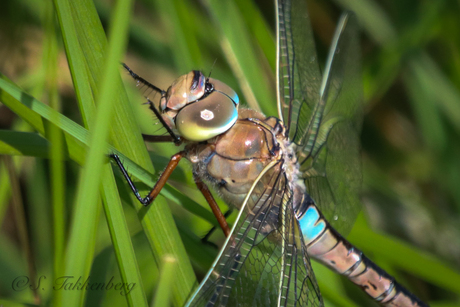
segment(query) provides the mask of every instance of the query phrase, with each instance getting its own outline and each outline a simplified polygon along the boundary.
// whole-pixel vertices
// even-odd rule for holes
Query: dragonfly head
[[[222,82],[211,78],[207,78],[199,71],[191,71],[189,74],[183,75],[174,81],[160,101],[160,110],[166,123],[173,129],[176,129],[181,136],[185,139],[196,142],[205,141],[225,132],[232,127],[238,117],[238,110],[239,98],[235,91]]]

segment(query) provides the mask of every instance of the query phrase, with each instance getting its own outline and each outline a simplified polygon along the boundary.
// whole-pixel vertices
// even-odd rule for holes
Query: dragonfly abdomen
[[[310,204],[303,215],[299,218],[299,222],[305,243],[307,247],[307,252],[309,256],[324,264],[337,273],[347,276],[348,279],[360,287],[370,296],[376,301],[383,306],[404,307],[427,306],[395,281],[391,276],[365,256],[360,250],[356,248],[339,234],[324,218],[318,209],[314,204]]]

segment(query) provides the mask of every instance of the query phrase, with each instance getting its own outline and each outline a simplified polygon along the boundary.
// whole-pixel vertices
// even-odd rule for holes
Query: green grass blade
[[[186,254],[168,207],[160,205],[160,200],[152,206],[153,210],[147,210],[135,200],[133,200],[140,212],[141,221],[145,232],[153,251],[154,256],[159,260],[163,254],[171,254],[178,259],[177,277],[173,286],[173,301],[175,305],[181,306],[194,285],[195,277]],[[112,128],[112,139],[116,147],[122,149],[123,153],[131,157],[138,163],[150,171],[152,170],[150,162],[135,119],[134,120],[133,112],[126,98],[126,94],[124,91],[117,94],[117,99],[120,99],[120,104],[115,104],[115,116]],[[90,53],[86,60],[92,65],[88,65],[91,70],[98,66],[102,55],[91,51],[100,49],[101,38],[104,35],[101,27],[96,28],[94,24],[84,18],[78,20],[79,27],[85,25],[91,26],[94,33],[89,34],[85,31],[81,31],[81,36],[82,48]],[[95,81],[93,91],[97,91],[97,73],[91,73]],[[80,3],[73,3],[74,7],[80,5]],[[84,17],[89,16],[85,13]]]
[[[194,19],[189,17],[190,11],[188,8],[190,5],[188,1],[171,0],[173,1],[161,1],[156,4],[161,12],[160,16],[169,16],[171,19],[173,27],[169,36],[174,37],[175,46],[171,51],[176,66],[179,72],[184,73],[192,69],[196,69],[196,65],[203,66],[202,53],[199,48],[196,37],[194,22]]]
[[[80,110],[82,114],[94,114],[94,100],[93,93],[90,86],[89,79],[89,75],[86,66],[85,57],[79,43],[71,12],[70,4],[66,1],[58,0],[54,0],[55,5],[65,48],[67,59],[71,74],[76,95],[79,102]],[[88,126],[88,116],[83,116],[83,122],[86,127]]]
[[[22,251],[25,255],[24,259],[27,264],[27,272],[31,280],[37,280],[36,268],[34,264],[34,259],[28,226],[29,226],[26,220],[26,213],[19,180],[16,168],[11,157],[9,156],[3,156],[2,159],[7,170],[11,188],[12,202],[19,240],[19,242]],[[33,301],[36,303],[40,302],[40,296],[36,288],[31,290],[34,297]]]
[[[440,111],[442,111],[449,121],[451,125],[453,125],[458,133],[460,133],[460,92],[441,70],[427,54],[422,54],[418,57],[414,57],[408,64],[413,72],[413,76],[419,84],[419,87],[424,89],[427,95],[430,95],[436,104]]]
[[[4,75],[0,74],[0,83],[3,85],[0,85],[0,101],[4,104],[8,106],[11,110],[17,114],[21,114],[20,116],[28,123],[33,127],[41,134],[45,133],[44,123],[42,118],[27,106],[27,102],[34,98],[28,95],[23,97],[20,89]],[[8,94],[7,90],[12,90],[14,97],[9,92]],[[25,103],[16,103],[20,101]]]
[[[154,257],[160,257],[164,253],[172,253],[179,259],[178,274],[174,284],[174,301],[176,305],[182,305],[193,284],[195,278],[187,258],[168,208],[161,206],[155,205],[155,210],[150,210],[143,214],[142,223],[146,234],[154,251]],[[101,79],[100,66],[104,58],[105,36],[101,26],[91,2],[87,1],[72,2],[71,7],[74,16],[79,16],[75,23],[78,39],[85,56],[90,77],[91,90],[95,93],[99,91]],[[111,137],[116,147],[121,149],[136,161],[151,170],[151,165],[136,122],[129,104],[126,98],[126,93],[118,86],[115,97],[115,117],[111,126]],[[167,225],[163,225],[159,221],[166,222]],[[117,73],[116,74],[118,83],[120,81]],[[160,239],[163,238],[170,238],[166,241]],[[143,207],[136,203],[138,208]]]
[[[396,32],[387,15],[383,9],[377,2],[368,0],[335,0],[346,9],[352,11],[358,16],[363,29],[367,31],[375,41],[382,45],[390,41],[396,37]]]
[[[132,290],[126,289],[127,294],[126,297],[129,306],[147,306],[147,301],[144,290],[143,285],[138,266],[132,245],[130,233],[127,225],[118,193],[113,190],[116,185],[112,170],[107,164],[103,170],[103,203],[108,225],[115,251],[115,254],[117,259],[122,280],[127,285],[133,285]]]
[[[271,74],[275,76],[276,62],[276,47],[274,34],[271,30],[266,20],[264,20],[262,15],[255,3],[243,0],[237,0],[236,3],[248,28],[251,32],[251,34],[255,39],[262,52],[263,52],[267,60],[272,72]]]
[[[163,258],[158,286],[156,291],[154,300],[151,306],[156,307],[166,307],[170,305],[170,292],[172,283],[174,279],[174,275],[176,263],[176,259],[167,255],[163,257]]]
[[[97,93],[99,104],[94,125],[90,124],[93,128],[86,164],[82,174],[77,194],[76,207],[66,262],[66,270],[80,273],[76,276],[86,276],[89,272],[88,260],[92,259],[88,257],[81,257],[81,252],[84,256],[90,254],[93,236],[90,234],[95,232],[97,212],[96,202],[102,173],[106,176],[103,184],[104,198],[104,206],[122,277],[124,284],[131,282],[140,285],[126,296],[129,306],[139,306],[146,305],[146,300],[141,283],[139,272],[130,240],[129,232],[124,220],[120,201],[116,191],[116,187],[110,167],[106,165],[103,170],[106,149],[105,145],[109,132],[109,124],[111,120],[111,114],[114,109],[112,105],[115,101],[119,60],[122,55],[126,41],[126,34],[131,5],[131,1],[119,1],[115,11],[111,29],[112,43],[107,48],[107,56],[101,82],[101,91]],[[73,302],[77,307],[82,298],[80,294],[70,291],[63,294],[62,301]],[[91,104],[81,102],[83,114],[87,122],[91,124],[92,113]],[[68,14],[71,10],[67,7],[63,12]],[[79,81],[75,84],[84,84],[84,80]],[[123,249],[118,243],[123,243]],[[69,59],[73,56],[68,53]],[[79,67],[73,69],[78,71]]]
[[[15,301],[8,300],[2,299],[0,299],[0,305],[6,306],[17,307],[29,307],[40,306],[38,305],[32,304],[22,303]]]
[[[65,197],[64,142],[62,131],[56,126],[48,122],[49,139],[51,144],[50,151],[50,163],[52,206],[52,224],[53,246],[54,250],[53,261],[53,279],[60,275],[64,259],[66,226]],[[61,107],[57,85],[58,76],[57,66],[58,46],[55,25],[55,14],[54,7],[52,2],[46,2],[45,8],[46,10],[44,24],[46,34],[43,46],[43,68],[46,73],[46,89],[50,107],[59,112]],[[60,292],[54,293],[57,297],[55,301],[59,301]]]
[[[11,155],[36,156],[35,157],[45,158],[49,157],[49,142],[38,134],[36,133],[23,132],[7,130],[0,130],[0,154]]]
[[[267,73],[263,68],[261,62],[252,45],[252,41],[245,26],[243,17],[235,3],[230,1],[225,1],[207,0],[207,4],[214,21],[214,26],[221,30],[222,36],[221,46],[234,73],[238,78],[240,86],[243,91],[246,103],[252,108],[256,110],[262,110],[266,114],[276,115],[274,86],[269,86],[269,84],[274,84],[273,80],[270,81],[267,76],[274,76],[271,72]]]
[[[181,305],[193,285],[195,278],[177,232],[167,206],[157,205],[154,210],[149,210],[143,217],[142,221],[146,234],[150,241],[155,256],[159,257],[164,253],[175,254],[179,260],[178,265],[177,277],[175,284],[174,299],[177,305]],[[0,93],[3,102],[16,112],[27,119],[35,128],[44,134],[42,119],[35,116],[34,112],[29,112],[27,106],[36,111],[49,120],[53,121],[53,110],[42,104],[20,90],[9,81],[2,78],[0,86],[3,90]],[[70,157],[82,165],[86,150],[83,144],[87,143],[87,131],[58,113],[59,120],[54,123],[66,132],[66,140]],[[139,161],[144,160],[143,165],[149,165],[148,156],[139,133],[132,133],[133,129],[138,129],[135,121],[132,116],[123,127],[122,133],[118,134],[117,141],[124,143],[123,150],[129,153]],[[142,168],[136,167],[130,167],[130,160],[126,159],[129,169],[139,171],[138,177],[145,181],[152,182],[151,175]],[[123,117],[132,114],[128,104],[121,105],[128,109],[116,110],[117,116],[114,122],[123,122]],[[13,93],[14,97],[10,96],[6,91]],[[120,153],[114,149],[113,152]],[[137,145],[136,140],[140,141]]]
[[[8,203],[9,205],[9,200],[11,193],[11,186],[9,183],[7,172],[4,164],[3,161],[0,161],[0,220],[2,225],[4,220],[6,219],[4,219],[7,208]],[[0,146],[1,148],[2,144],[0,141]]]

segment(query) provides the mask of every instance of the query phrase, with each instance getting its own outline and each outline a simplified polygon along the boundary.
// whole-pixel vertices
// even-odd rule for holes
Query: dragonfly
[[[201,71],[193,71],[180,77],[165,91],[148,82],[125,65],[126,69],[137,82],[162,95],[158,103],[147,98],[150,108],[166,130],[167,135],[149,137],[149,141],[159,142],[170,141],[186,147],[173,156],[157,182],[147,196],[142,197],[132,181],[118,156],[112,155],[136,197],[146,206],[152,203],[181,159],[185,158],[192,163],[195,183],[208,202],[227,238],[213,265],[196,291],[191,294],[186,306],[323,306],[323,300],[310,263],[311,257],[346,277],[361,288],[374,300],[383,306],[429,306],[412,294],[343,237],[334,227],[345,230],[359,207],[359,192],[361,181],[361,169],[359,155],[359,137],[362,121],[362,98],[357,23],[352,13],[343,14],[338,24],[324,71],[320,71],[305,0],[277,0],[276,4],[277,12],[277,97],[278,117],[268,117],[256,111],[239,107],[238,93],[222,82],[206,76]],[[226,202],[239,210],[236,221],[230,229],[207,185],[215,189]]]

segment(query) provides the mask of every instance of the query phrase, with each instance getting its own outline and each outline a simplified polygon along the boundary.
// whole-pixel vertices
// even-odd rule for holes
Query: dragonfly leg
[[[121,171],[132,191],[140,202],[145,206],[147,206],[154,201],[166,183],[173,171],[177,166],[180,160],[185,156],[185,152],[181,151],[171,157],[170,161],[158,180],[155,185],[148,194],[148,195],[143,198],[140,195],[138,190],[131,179],[121,161],[118,155],[114,154],[109,155],[113,159],[114,159]]]
[[[209,241],[209,239],[212,234],[218,228],[215,226],[213,226],[200,241],[204,244],[210,245],[216,248],[217,248],[217,245],[212,242]],[[233,211],[232,209],[228,209],[224,214],[225,219],[228,218]]]
[[[175,142],[175,139],[169,135],[152,135],[142,134],[144,141],[146,141],[152,143],[161,143],[166,142],[168,143]],[[181,144],[176,144],[179,145]]]
[[[199,190],[200,190],[210,206],[212,211],[219,223],[226,237],[228,237],[230,233],[230,229],[227,223],[226,218],[218,206],[215,200],[206,184],[197,176],[194,173],[194,180]]]

